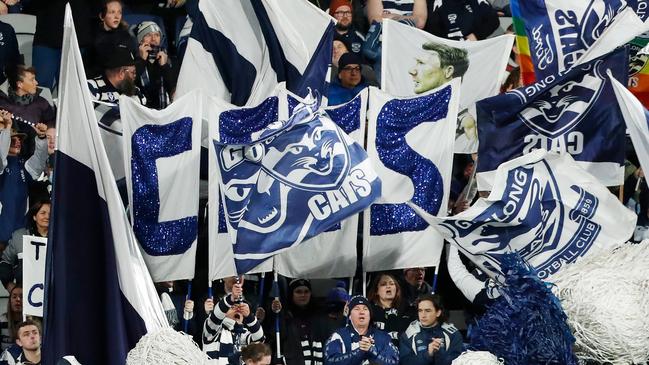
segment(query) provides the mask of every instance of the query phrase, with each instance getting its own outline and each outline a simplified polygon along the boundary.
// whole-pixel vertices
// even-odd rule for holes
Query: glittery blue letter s
[[[187,117],[166,125],[147,125],[138,129],[132,136],[132,152],[131,165],[132,169],[134,232],[141,245],[146,253],[153,256],[172,255],[182,254],[188,250],[197,237],[197,216],[187,217],[172,221],[159,222],[160,202],[159,195],[158,172],[156,166],[156,160],[160,158],[171,157],[192,149],[192,119]],[[177,195],[190,193],[184,198],[190,199],[194,196],[190,192],[178,191]]]
[[[406,134],[421,123],[439,121],[446,117],[448,110],[448,104],[451,94],[451,88],[449,87],[436,93],[423,97],[402,100],[396,99],[390,101],[383,106],[377,118],[376,148],[379,158],[384,166],[400,174],[407,176],[412,181],[414,188],[413,202],[435,216],[439,211],[443,199],[444,183],[441,175],[437,167],[433,162],[416,152],[406,141]],[[371,209],[371,218],[370,235],[381,235],[392,234],[409,231],[421,231],[429,225],[407,205],[403,204],[372,204]],[[435,136],[431,136],[430,143],[434,143]]]

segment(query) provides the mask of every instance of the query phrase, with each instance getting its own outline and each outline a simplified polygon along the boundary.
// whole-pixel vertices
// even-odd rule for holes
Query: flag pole
[[[191,280],[188,280],[186,299],[186,301],[190,299],[191,298],[192,282]],[[189,323],[189,319],[185,318],[184,317],[183,329],[185,333],[188,333]]]
[[[259,287],[259,292],[258,303],[257,307],[260,308],[260,307],[263,308],[264,293],[265,285],[265,277],[266,273],[264,271],[262,274],[261,272],[261,277],[260,282],[261,280]]]
[[[276,313],[275,314],[275,325],[276,347],[276,355],[278,360],[282,358],[281,352],[280,335],[280,315],[281,311]],[[273,270],[273,286],[272,290],[274,291],[274,299],[278,301],[280,300],[279,295],[278,278],[278,274],[276,270]]]
[[[362,293],[364,297],[366,297],[367,283],[367,274],[364,270],[362,273]]]
[[[432,294],[435,294],[436,290],[438,276],[439,272],[439,268],[440,264],[438,263],[435,267],[434,275],[433,277],[431,289],[432,289]],[[441,263],[441,260],[440,261]]]

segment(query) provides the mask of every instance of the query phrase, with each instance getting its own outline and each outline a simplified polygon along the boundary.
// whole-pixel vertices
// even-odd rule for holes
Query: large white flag
[[[62,53],[57,124],[58,134],[53,205],[47,255],[44,314],[46,332],[43,341],[42,360],[43,364],[54,364],[64,355],[73,355],[83,364],[124,364],[128,353],[145,333],[168,326],[165,315],[124,210],[100,135],[72,20],[72,14],[69,4],[66,8]]]
[[[436,88],[456,77],[461,78],[459,113],[456,132],[455,153],[476,153],[478,144],[476,122],[475,101],[498,94],[514,39],[514,35],[505,35],[475,42],[457,41],[441,38],[407,25],[390,20],[383,20],[382,66],[381,85],[383,91],[396,96],[414,96]]]
[[[359,215],[353,215],[326,231],[293,248],[274,256],[274,263],[276,271],[280,274],[288,277],[311,278],[329,278],[354,276],[356,269],[358,226]],[[368,92],[366,88],[353,99],[347,103],[324,109],[331,119],[346,133],[356,141],[359,145],[363,145],[366,127],[366,115]],[[289,92],[286,96],[289,114],[302,99]]]
[[[364,244],[363,271],[375,271],[415,267],[434,266],[438,264],[443,246],[443,238],[423,220],[405,203],[412,200],[416,202],[431,214],[445,216],[450,188],[455,126],[459,101],[459,79],[455,79],[448,84],[415,97],[397,98],[371,87],[369,99],[367,150],[383,184],[383,195],[364,214]]]
[[[145,260],[155,282],[194,278],[195,255],[198,232],[198,209],[202,99],[200,92],[194,91],[176,100],[164,110],[155,110],[147,108],[127,97],[122,96],[120,102],[123,131],[123,143],[125,154],[125,169],[132,224]]]
[[[516,251],[536,269],[541,279],[547,279],[566,265],[595,252],[609,249],[617,244],[625,242],[630,238],[635,227],[637,216],[625,207],[593,176],[584,170],[567,154],[560,155],[542,150],[535,150],[529,154],[504,163],[497,170],[492,191],[487,199],[481,198],[467,210],[455,216],[446,218],[434,217],[418,209],[419,213],[445,237],[490,276],[498,278],[501,273],[501,258],[506,253]]]

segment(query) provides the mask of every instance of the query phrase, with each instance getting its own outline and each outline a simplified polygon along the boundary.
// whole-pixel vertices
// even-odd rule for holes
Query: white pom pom
[[[550,278],[556,285],[553,291],[561,301],[564,310],[568,317],[568,322],[576,339],[575,353],[580,358],[615,364],[643,363],[649,360],[649,287],[649,240],[638,244],[623,244],[610,251],[606,251],[591,255],[566,267]]]
[[[212,362],[208,356],[200,350],[197,344],[193,341],[189,335],[176,331],[169,327],[168,327],[149,333],[142,337],[138,342],[135,348],[128,353],[126,364],[131,365],[170,364],[168,365],[206,365]]]
[[[453,359],[452,365],[504,365],[504,360],[498,358],[494,355],[489,352],[485,351],[466,351],[454,360]]]

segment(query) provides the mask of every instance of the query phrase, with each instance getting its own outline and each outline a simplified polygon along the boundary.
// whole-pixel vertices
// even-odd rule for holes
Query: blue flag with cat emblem
[[[500,95],[477,102],[479,150],[479,159],[477,167],[477,181],[479,190],[491,190],[495,172],[500,164],[538,149],[543,149],[571,155],[580,166],[589,172],[606,186],[617,186],[623,182],[623,174],[625,131],[624,120],[617,103],[607,71],[611,72],[614,78],[626,85],[627,80],[627,48],[621,48],[607,55],[584,64],[573,67],[570,71],[558,76],[552,75],[543,80]]]
[[[364,149],[334,123],[319,108],[319,103],[313,101],[296,107],[291,117],[286,121],[277,121],[260,129],[255,125],[240,125],[247,120],[237,117],[238,110],[222,112],[219,118],[219,128],[214,144],[220,177],[220,188],[227,217],[228,231],[232,240],[237,272],[241,274],[250,271],[265,260],[326,230],[344,219],[365,209],[381,195],[381,183]]]

